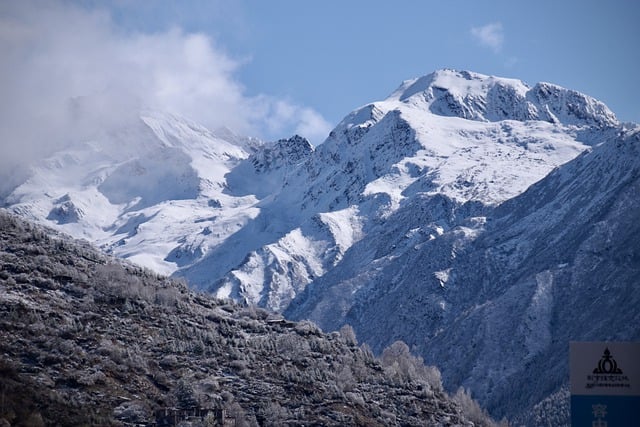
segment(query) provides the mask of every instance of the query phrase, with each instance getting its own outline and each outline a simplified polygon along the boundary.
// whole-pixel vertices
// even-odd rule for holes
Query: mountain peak
[[[405,81],[386,99],[425,109],[436,115],[455,117],[478,121],[489,121],[514,120],[521,121],[538,120],[567,125],[584,126],[593,126],[601,128],[616,126],[620,123],[605,104],[584,94],[549,83],[538,83],[532,87],[519,80],[486,75],[469,71],[461,71],[450,69],[441,69],[422,77]]]
[[[509,79],[486,75],[470,71],[450,69],[440,69],[421,77],[404,81],[392,94],[388,99],[394,99],[402,102],[406,102],[417,96],[418,98],[429,92],[436,90],[443,90],[462,97],[475,95],[478,96],[486,93],[488,89],[497,84],[513,87],[523,94],[530,88],[522,81],[515,79]]]
[[[296,134],[290,138],[286,139],[281,139],[269,146],[265,146],[252,155],[249,160],[253,163],[257,172],[262,172],[268,169],[279,168],[285,165],[294,165],[300,162],[304,159],[313,151],[313,147],[307,139]]]

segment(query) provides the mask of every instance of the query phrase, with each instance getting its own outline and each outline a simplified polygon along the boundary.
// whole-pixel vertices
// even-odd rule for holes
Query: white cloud
[[[265,95],[249,98],[237,76],[241,62],[231,57],[206,34],[186,33],[178,28],[148,34],[117,28],[107,11],[85,9],[67,2],[0,2],[0,94],[0,147],[2,154],[0,168],[15,166],[21,159],[38,157],[66,142],[79,132],[70,100],[80,98],[95,109],[90,116],[100,120],[100,126],[118,121],[141,108],[153,108],[182,115],[213,129],[224,125],[240,133],[274,139],[299,131],[318,144],[329,131],[329,124],[315,110]]]
[[[267,108],[261,113],[266,119],[267,132],[273,135],[282,134],[284,130],[290,128],[291,123],[296,123],[291,132],[296,133],[308,139],[316,145],[322,142],[328,135],[332,127],[319,113],[310,108],[297,105],[287,100],[281,100],[269,97],[263,96],[258,98],[258,102],[262,108]]]
[[[311,108],[305,107],[299,109],[299,119],[295,131],[299,135],[304,136],[313,142],[322,142],[328,135],[332,128],[331,124],[325,120],[323,116]]]
[[[495,23],[491,23],[484,26],[470,28],[471,35],[483,46],[490,48],[496,53],[501,51],[504,41],[504,35],[502,25],[499,21]]]

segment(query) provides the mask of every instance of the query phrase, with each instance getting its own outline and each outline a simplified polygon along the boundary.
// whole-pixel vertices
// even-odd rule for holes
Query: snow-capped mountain
[[[520,81],[463,71],[443,70],[404,83],[385,100],[354,109],[316,149],[300,136],[269,143],[239,137],[226,130],[213,132],[171,115],[147,112],[118,129],[109,129],[34,166],[31,177],[4,199],[10,209],[94,242],[109,251],[160,272],[184,276],[196,288],[276,310],[294,318],[311,318],[327,331],[351,323],[360,338],[378,350],[401,338],[431,363],[442,367],[444,381],[449,387],[466,386],[497,414],[513,415],[539,401],[566,382],[565,339],[634,338],[627,327],[610,334],[575,319],[567,331],[555,331],[573,303],[589,306],[577,277],[599,290],[595,274],[588,273],[593,251],[601,255],[602,269],[622,281],[612,292],[624,295],[639,261],[633,221],[639,211],[629,191],[637,191],[637,128],[625,129],[605,105],[586,95],[544,82],[531,87]],[[540,367],[546,359],[558,369],[519,400],[504,404],[510,389],[527,375],[528,366]],[[598,253],[597,244],[603,239],[628,239],[623,258]],[[619,216],[615,203],[626,203],[627,217]],[[614,299],[624,307],[633,298]],[[632,267],[616,269],[616,262]],[[606,234],[621,226],[619,234]]]
[[[198,125],[171,115],[144,111],[139,117],[128,121],[119,128],[109,128],[98,133],[91,139],[77,143],[33,167],[30,178],[11,193],[5,200],[12,210],[24,216],[54,225],[74,236],[87,239],[118,255],[160,272],[170,274],[198,252],[233,233],[254,215],[255,196],[233,197],[224,195],[225,175],[243,159],[247,158],[253,147],[259,145],[258,141],[234,137],[227,131],[223,132],[224,139]]]
[[[240,297],[275,310],[284,310],[288,304],[305,286],[321,277],[340,263],[346,251],[380,222],[417,197],[445,195],[461,203],[469,201],[491,206],[517,195],[559,165],[575,157],[591,144],[595,134],[617,124],[615,117],[604,105],[586,96],[548,84],[539,84],[532,88],[518,81],[449,70],[442,70],[417,80],[406,82],[386,100],[367,105],[349,114],[314,152],[286,171],[280,187],[259,201],[260,213],[246,230],[211,251],[208,256],[179,272],[201,288],[212,290],[222,296]],[[234,175],[250,176],[247,165],[230,175],[230,195],[247,195],[246,185],[242,182],[234,189]],[[211,265],[223,266],[224,276],[212,281]]]

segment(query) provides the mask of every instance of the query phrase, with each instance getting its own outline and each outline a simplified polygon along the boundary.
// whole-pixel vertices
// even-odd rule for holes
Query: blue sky
[[[387,96],[402,80],[426,74],[438,68],[457,68],[521,79],[531,84],[547,81],[584,92],[605,102],[624,120],[640,121],[640,77],[640,2],[632,0],[594,1],[438,1],[340,1],[246,0],[227,5],[221,2],[191,2],[191,11],[178,2],[153,14],[141,7],[124,21],[131,27],[155,29],[177,24],[190,31],[203,31],[212,36],[234,57],[247,60],[237,74],[249,94],[266,93],[290,98],[317,109],[333,124],[356,106]]]
[[[386,96],[403,80],[425,74],[439,68],[456,68],[523,79],[531,84],[541,81],[548,81],[585,92],[606,102],[622,119],[640,121],[640,1],[545,1],[527,2],[510,0],[485,2],[479,1],[371,1],[315,2],[316,6],[309,6],[309,2],[253,2],[245,5],[244,16],[250,23],[246,39],[230,44],[241,53],[252,55],[253,61],[243,70],[242,79],[250,88],[293,97],[317,109],[333,123],[354,107]],[[288,3],[299,4],[294,9]]]
[[[317,144],[344,115],[360,105],[387,97],[403,80],[420,76],[440,68],[455,68],[520,79],[530,84],[544,80],[586,93],[606,103],[622,120],[640,122],[640,24],[640,3],[636,0],[582,1],[393,1],[327,0],[320,2],[290,0],[184,1],[9,1],[0,5],[0,47],[6,60],[0,69],[4,76],[5,102],[0,111],[14,123],[25,114],[34,114],[31,107],[36,101],[43,106],[39,117],[45,117],[66,97],[92,96],[106,98],[97,103],[119,112],[135,104],[170,110],[211,127],[226,125],[239,132],[273,139],[299,132]],[[60,118],[49,117],[42,122],[54,122]]]

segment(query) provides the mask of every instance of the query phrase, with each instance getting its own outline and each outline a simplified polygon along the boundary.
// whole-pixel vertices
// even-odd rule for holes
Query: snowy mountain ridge
[[[472,201],[493,205],[515,196],[556,167],[589,148],[590,141],[584,137],[584,130],[605,131],[588,120],[579,126],[545,122],[537,120],[488,122],[434,114],[422,105],[400,101],[398,96],[393,95],[386,100],[367,105],[349,114],[314,152],[284,176],[282,187],[260,201],[261,213],[252,224],[251,235],[276,233],[267,244],[250,246],[245,264],[236,256],[237,266],[217,281],[211,281],[209,265],[228,265],[230,247],[245,244],[232,240],[211,251],[211,255],[180,272],[201,288],[213,290],[221,296],[244,297],[251,303],[266,304],[270,309],[283,310],[294,295],[318,277],[333,268],[350,246],[336,244],[345,234],[351,236],[347,241],[355,243],[364,230],[394,213],[405,200],[420,194],[443,194],[461,203]],[[444,71],[454,91],[462,91],[467,83],[467,73]],[[355,215],[350,224],[343,222],[341,227],[331,227],[326,218],[339,213],[343,216]],[[290,251],[293,235],[296,242],[305,248],[301,257]],[[508,87],[513,81],[484,76],[486,81]],[[277,298],[279,305],[268,304],[272,292],[290,295]],[[602,104],[583,95],[585,106]],[[555,104],[548,108],[560,111],[561,107]],[[611,119],[608,123],[617,123],[610,112]]]
[[[583,130],[617,125],[614,115],[602,104],[586,95],[542,83],[531,89],[520,81],[455,70],[440,70],[424,77],[405,82],[388,99],[364,106],[349,114],[316,149],[300,136],[270,144],[242,139],[225,130],[215,133],[177,117],[155,112],[143,112],[140,119],[57,154],[35,170],[34,175],[7,198],[6,205],[34,219],[48,219],[73,235],[87,238],[108,250],[158,271],[185,275],[196,287],[281,311],[308,284],[334,267],[368,227],[390,216],[404,201],[421,194],[443,194],[461,203],[473,201],[493,206],[518,194],[552,170],[587,149],[590,143]],[[556,112],[539,121],[539,111]],[[500,115],[507,118],[490,122]]]
[[[602,103],[581,93],[548,83],[538,83],[532,88],[518,80],[493,77],[467,71],[457,71],[444,69],[417,79],[405,81],[389,98],[428,109],[435,114],[458,117],[471,120],[488,121],[515,120],[519,121],[538,120],[568,125],[608,127],[618,125],[617,117]]]

